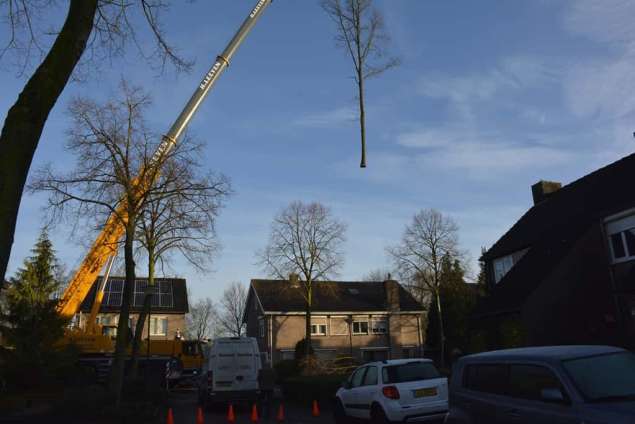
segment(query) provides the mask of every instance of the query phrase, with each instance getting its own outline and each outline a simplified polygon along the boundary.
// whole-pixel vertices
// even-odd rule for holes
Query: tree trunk
[[[363,76],[360,71],[360,74],[358,75],[359,107],[360,131],[361,133],[361,156],[360,167],[365,169],[366,165],[366,153],[365,130],[365,119],[364,96],[364,83]]]
[[[312,281],[307,281],[308,288],[307,293],[306,311],[305,330],[305,341],[306,339],[305,348],[305,357],[308,357],[311,353],[311,319],[312,297]]]
[[[32,160],[48,116],[67,83],[85,48],[93,26],[98,0],[71,0],[67,16],[64,24],[48,54],[25,85],[17,100],[9,110],[0,137],[0,291],[3,284],[12,246],[16,222],[23,190]]]
[[[116,342],[113,363],[111,371],[109,389],[115,397],[118,408],[121,400],[121,393],[123,384],[125,367],[126,351],[130,340],[129,336],[130,332],[128,324],[130,313],[130,305],[135,283],[135,265],[133,253],[133,249],[135,225],[135,220],[133,216],[128,216],[128,222],[126,225],[126,232],[124,249],[125,257],[125,281],[123,293],[122,303],[117,330]]]
[[[139,315],[136,325],[136,328],[133,340],[131,356],[132,362],[131,371],[130,376],[135,379],[138,375],[139,353],[143,330],[146,318],[149,313],[151,305],[152,296],[149,292],[144,295],[144,301],[142,310]],[[150,248],[148,251],[148,287],[154,287],[154,276],[155,260],[154,249]],[[148,337],[148,344],[150,344],[150,340]]]
[[[445,341],[444,328],[442,316],[442,310],[439,291],[437,290],[435,294],[437,309],[438,326],[439,336],[440,357],[439,361],[441,362],[439,364],[441,368],[444,368],[445,360]]]

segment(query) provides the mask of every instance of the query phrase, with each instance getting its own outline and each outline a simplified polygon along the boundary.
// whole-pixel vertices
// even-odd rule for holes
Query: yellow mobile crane
[[[78,345],[81,351],[88,354],[108,354],[114,351],[113,341],[110,337],[101,334],[101,328],[96,322],[96,317],[102,303],[105,287],[116,252],[117,246],[125,231],[123,223],[112,214],[107,220],[103,229],[94,242],[71,280],[58,305],[58,311],[63,317],[72,318],[79,311],[81,304],[104,267],[108,263],[104,277],[100,283],[86,324],[83,329],[76,329],[68,332],[66,339]],[[175,121],[159,145],[148,166],[159,166],[164,155],[173,148],[200,105],[219,77],[228,66],[235,52],[272,0],[259,0],[225,49],[216,59]],[[187,362],[187,353],[179,341],[170,342],[170,348],[165,346],[166,341],[151,341],[150,350],[152,354],[168,354],[172,356],[183,354],[184,362]],[[139,192],[148,188],[154,181],[140,181],[138,176],[136,182]],[[125,205],[119,205],[118,210],[120,216],[125,216]]]

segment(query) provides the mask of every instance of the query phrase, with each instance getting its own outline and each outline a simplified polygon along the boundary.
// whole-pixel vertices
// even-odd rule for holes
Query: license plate
[[[414,390],[414,397],[416,398],[425,397],[436,396],[437,394],[437,389],[438,388],[435,387],[431,388],[427,388]]]

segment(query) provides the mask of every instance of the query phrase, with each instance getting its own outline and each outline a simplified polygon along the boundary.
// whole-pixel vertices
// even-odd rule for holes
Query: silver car
[[[618,424],[635,423],[635,355],[623,349],[609,346],[554,346],[501,350],[466,356],[458,360],[454,367],[450,383],[450,409],[445,424],[542,424]]]

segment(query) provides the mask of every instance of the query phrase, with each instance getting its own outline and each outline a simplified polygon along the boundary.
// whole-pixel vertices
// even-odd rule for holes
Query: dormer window
[[[494,276],[496,285],[500,281],[509,271],[524,255],[529,249],[525,249],[513,253],[493,260]]]
[[[606,225],[607,232],[611,252],[612,262],[616,263],[635,260],[635,215],[624,217],[609,221]]]

